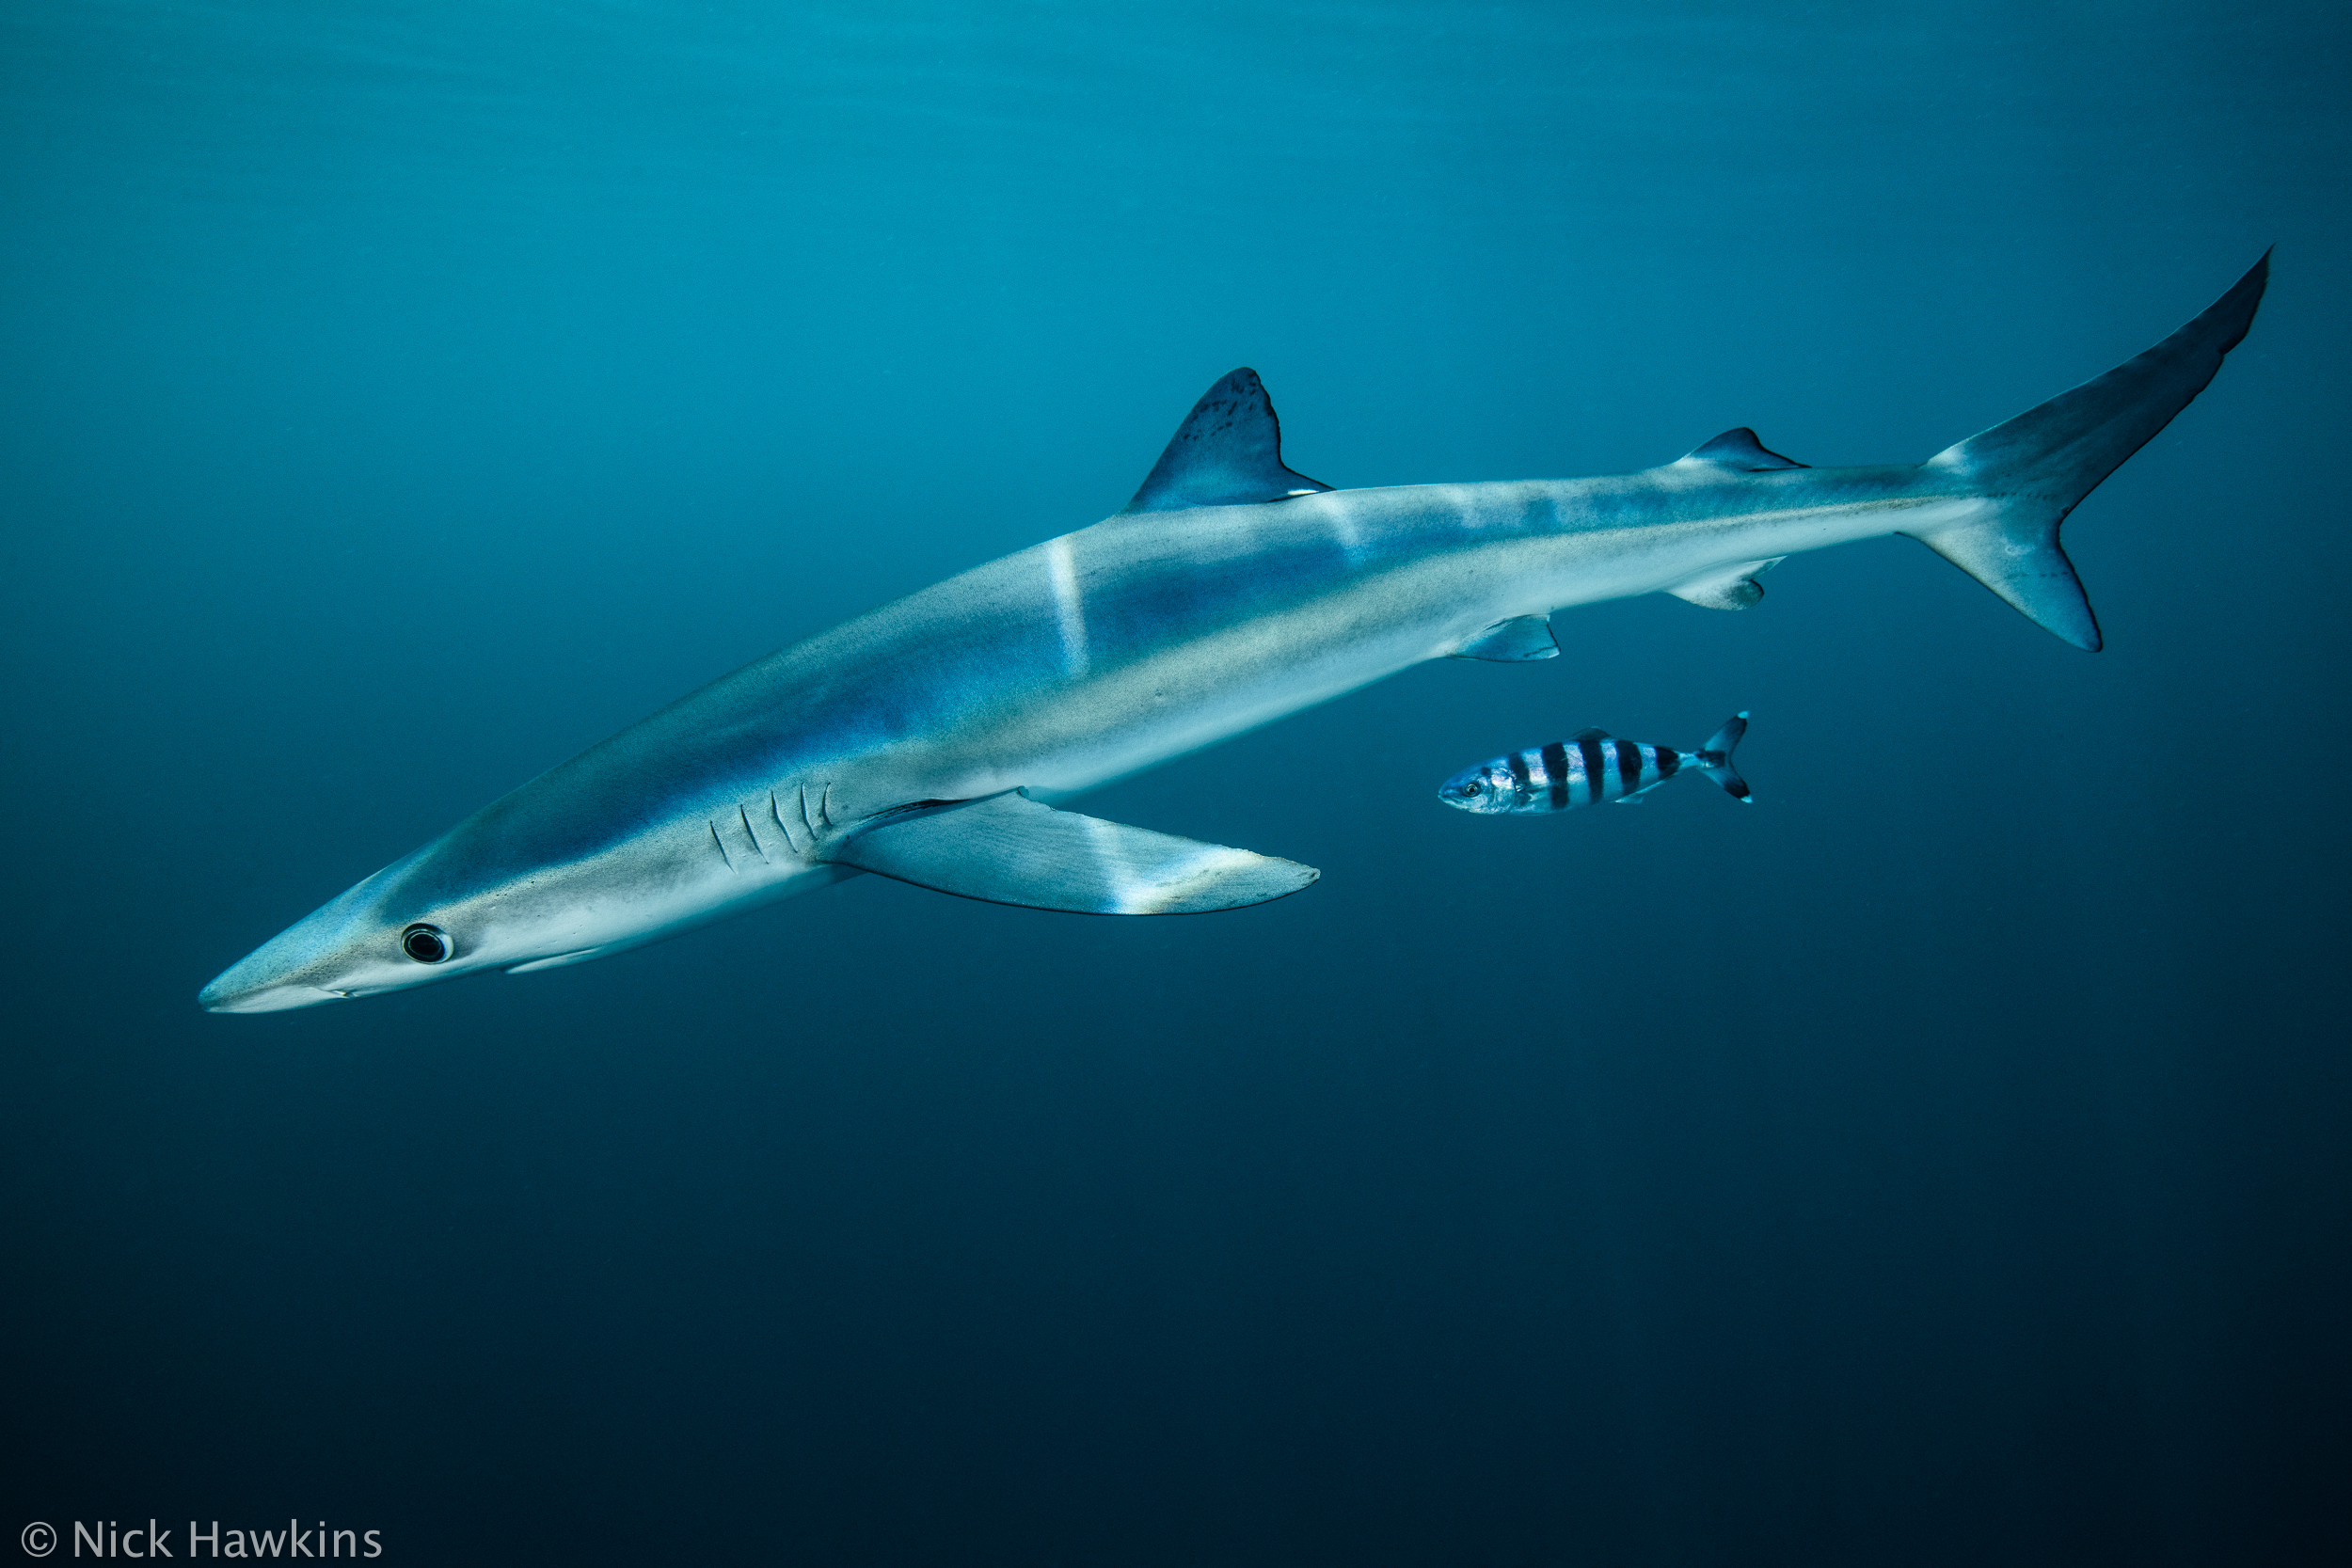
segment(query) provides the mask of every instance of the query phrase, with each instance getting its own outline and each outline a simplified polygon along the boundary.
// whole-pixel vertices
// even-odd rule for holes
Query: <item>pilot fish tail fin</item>
[[[1726,721],[1694,755],[1704,772],[1734,798],[1745,803],[1753,803],[1750,787],[1732,764],[1732,754],[1748,728],[1748,713],[1744,710]]]
[[[2211,308],[2154,347],[2099,377],[1940,452],[1922,467],[1959,477],[1990,505],[1963,521],[1913,534],[2038,624],[2078,648],[2098,651],[2102,635],[2074,570],[2059,543],[2059,526],[2078,502],[2176,416],[2215,376],[2224,356],[2245,338],[2267,283],[2268,252]]]

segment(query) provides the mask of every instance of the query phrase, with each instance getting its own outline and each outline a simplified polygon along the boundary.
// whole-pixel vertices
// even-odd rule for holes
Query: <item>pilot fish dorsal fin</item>
[[[1579,742],[1586,740],[1599,740],[1613,738],[1609,732],[1599,727],[1589,727],[1578,732],[1568,738],[1573,742]]]
[[[1222,378],[1199,400],[1125,510],[1129,514],[1196,507],[1260,503],[1333,488],[1289,469],[1281,461],[1279,421],[1256,372],[1244,366]]]
[[[1752,472],[1801,468],[1807,466],[1772,451],[1763,446],[1755,432],[1747,427],[1737,427],[1719,435],[1680,459],[1681,463],[1702,463],[1724,469]]]

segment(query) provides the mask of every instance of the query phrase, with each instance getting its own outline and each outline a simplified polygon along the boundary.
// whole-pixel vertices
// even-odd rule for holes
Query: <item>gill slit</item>
[[[716,829],[715,823],[707,822],[707,826],[715,847],[721,855],[723,863],[731,872],[736,869]]]
[[[765,863],[772,863],[771,859],[758,838],[749,820],[748,814],[742,805],[739,802],[739,817],[753,847]]]
[[[799,845],[794,839],[790,829],[781,816],[779,803],[772,790],[770,799],[771,817],[779,830],[784,835],[788,847],[795,856],[803,853]]]

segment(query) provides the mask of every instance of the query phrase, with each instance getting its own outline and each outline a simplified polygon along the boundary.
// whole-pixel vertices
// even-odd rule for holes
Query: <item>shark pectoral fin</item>
[[[599,945],[528,961],[507,967],[503,972],[509,975],[533,973],[589,960],[602,955],[604,947]]]
[[[1289,469],[1281,461],[1279,429],[1270,400],[1255,372],[1244,366],[1229,373],[1200,399],[1124,511],[1130,514],[1197,507],[1261,503],[1327,490],[1332,487]]]
[[[1487,627],[1456,648],[1449,657],[1501,662],[1525,662],[1554,657],[1560,652],[1547,616],[1529,615],[1510,619]]]
[[[1759,601],[1765,593],[1756,578],[1787,558],[1776,557],[1714,569],[1701,576],[1665,589],[1667,594],[1702,608],[1721,610],[1743,610]]]
[[[1298,863],[1062,812],[1009,793],[961,804],[885,817],[825,851],[826,859],[941,892],[1005,905],[1101,914],[1204,913],[1265,902],[1300,891],[1320,878],[1317,870]]]

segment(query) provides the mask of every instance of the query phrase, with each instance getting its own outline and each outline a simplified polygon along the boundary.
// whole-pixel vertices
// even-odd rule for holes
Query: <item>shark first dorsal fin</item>
[[[1279,421],[1257,372],[1244,366],[1222,378],[1199,400],[1124,512],[1129,514],[1208,506],[1261,503],[1332,488],[1287,468],[1281,461]]]
[[[885,816],[824,851],[824,859],[942,892],[988,902],[1083,913],[1152,914],[1208,912],[1265,902],[1299,891],[1319,879],[1317,870],[1298,863],[1058,811],[1012,792],[934,809],[913,810]]]
[[[1803,468],[1808,466],[1772,451],[1763,446],[1754,431],[1747,427],[1737,427],[1719,435],[1680,459],[1680,463],[1701,463],[1734,471],[1754,472]]]

